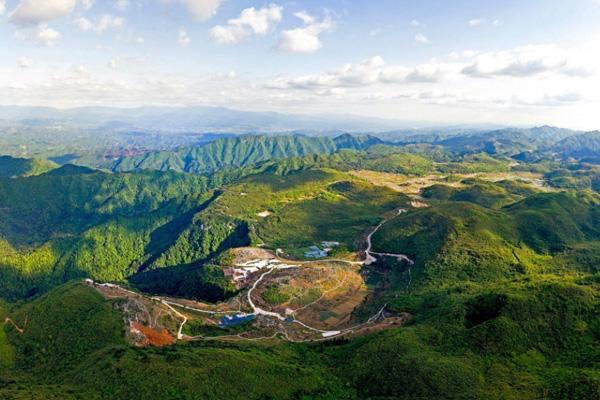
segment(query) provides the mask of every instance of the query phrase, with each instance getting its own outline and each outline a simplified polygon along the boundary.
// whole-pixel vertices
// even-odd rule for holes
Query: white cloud
[[[577,75],[584,76],[590,73],[585,67],[585,62],[577,59],[578,57],[557,46],[551,45],[531,45],[507,51],[490,52],[480,54],[462,70],[463,74],[471,76],[488,78],[497,76],[526,77],[550,73],[558,73],[568,75]]]
[[[304,10],[294,13],[294,17],[295,16],[300,19],[307,25],[313,24],[315,21],[316,20],[315,17],[309,14]]]
[[[26,57],[22,57],[18,59],[17,60],[17,65],[21,68],[29,68],[29,67],[33,66],[33,60],[30,58]]]
[[[421,33],[417,33],[414,38],[417,43],[426,44],[427,44],[430,42],[428,38],[423,34]]]
[[[452,76],[457,70],[457,65],[450,63],[430,63],[426,64],[420,64],[413,67],[403,67],[391,66],[382,69],[379,78],[380,82],[385,83],[407,84],[414,83],[436,83],[441,81],[448,77]]]
[[[140,36],[135,38],[135,42],[139,44],[143,44],[145,43],[145,39],[144,38]]]
[[[88,19],[84,17],[77,18],[74,23],[83,31],[88,31],[92,30],[98,33],[101,33],[107,30],[114,29],[118,29],[122,27],[125,23],[125,19],[121,17],[117,17],[110,14],[104,14],[98,18],[94,23]]]
[[[265,92],[259,93],[250,82],[235,78],[235,74],[208,74],[198,79],[190,79],[179,77],[142,74],[136,67],[143,63],[152,62],[150,58],[118,57],[114,60],[118,71],[99,71],[96,76],[92,71],[85,69],[79,70],[77,66],[65,65],[55,70],[48,79],[42,80],[32,79],[27,76],[8,77],[0,82],[0,89],[15,85],[15,93],[11,94],[8,90],[3,91],[2,104],[45,104],[60,107],[70,107],[88,105],[105,105],[127,107],[146,105],[180,106],[185,105],[213,105],[232,106],[236,103],[241,108],[258,100]],[[111,64],[107,58],[107,68]]]
[[[211,37],[218,43],[223,44],[235,44],[245,39],[253,34],[260,35],[264,35],[272,31],[273,27],[281,21],[283,8],[274,4],[256,10],[254,7],[244,9],[238,18],[228,20],[227,25],[218,25],[212,28],[210,32]]]
[[[387,110],[384,115],[401,118],[446,119],[445,122],[460,118],[464,121],[497,121],[525,124],[542,122],[555,124],[587,126],[600,120],[594,110],[600,106],[600,56],[596,50],[600,42],[600,37],[575,47],[563,48],[553,45],[534,45],[495,52],[482,53],[470,50],[458,52],[417,65],[387,65],[381,57],[374,57],[355,64],[348,64],[339,69],[308,75],[275,77],[262,86],[274,94],[271,98],[279,98],[286,102],[293,98],[304,103],[306,109],[336,110],[342,105],[347,112],[357,111],[383,116],[380,110]]]
[[[193,18],[198,20],[203,21],[207,20],[211,18],[215,15],[223,0],[160,0],[163,2],[171,2],[175,1],[180,3],[184,5]]]
[[[19,40],[27,40],[39,45],[43,45],[51,47],[55,46],[56,42],[62,37],[61,33],[49,27],[45,24],[40,24],[35,27],[28,27],[21,29],[16,30],[14,34],[15,38]]]
[[[63,37],[61,33],[51,28],[43,26],[39,26],[36,36],[37,41],[50,47],[53,47],[60,38]]]
[[[179,29],[178,34],[178,42],[182,47],[186,47],[187,46],[191,43],[191,39],[187,32],[183,29]]]
[[[236,26],[227,26],[219,25],[214,27],[210,31],[210,35],[217,43],[224,44],[235,44],[241,41],[246,38],[249,34],[246,30],[240,27]]]
[[[72,12],[76,4],[76,0],[22,0],[10,16],[10,21],[19,24],[27,25],[28,24],[37,24],[67,16]]]
[[[320,49],[322,45],[319,35],[332,29],[334,24],[330,16],[326,15],[322,21],[317,21],[315,18],[304,11],[293,14],[305,23],[304,27],[283,31],[278,45],[279,51],[298,53],[311,53]]]
[[[6,9],[6,7],[5,0],[0,0],[0,15],[3,15],[5,13]]]
[[[451,63],[438,63],[422,64],[411,67],[387,65],[382,57],[376,56],[365,60],[358,64],[348,64],[339,70],[316,75],[308,75],[290,79],[280,78],[268,83],[267,87],[273,89],[303,89],[308,90],[330,88],[354,88],[365,87],[377,84],[396,84],[429,83],[439,82],[446,77],[458,74],[462,65]]]
[[[377,56],[365,60],[358,64],[347,64],[340,70],[327,72],[315,75],[308,75],[290,79],[284,78],[279,78],[267,84],[267,87],[273,89],[319,89],[339,87],[358,87],[371,85],[379,81],[381,69],[386,64],[381,57]]]
[[[414,20],[411,20],[410,25],[414,27],[416,27],[421,26],[421,22],[416,19],[412,19]]]
[[[120,17],[116,17],[112,15],[108,14],[103,14],[100,18],[96,24],[95,29],[98,32],[102,32],[109,29],[117,29],[123,26],[125,22],[124,18]]]
[[[505,77],[533,82],[531,78],[538,77],[545,79],[562,76],[572,78],[590,77],[594,73],[600,76],[600,57],[589,55],[594,53],[588,50],[568,51],[552,45],[533,45],[504,51],[483,53],[470,50],[450,53],[446,61],[435,59],[429,62],[412,66],[394,65],[387,65],[381,57],[374,57],[357,64],[347,64],[341,69],[322,73],[291,78],[280,77],[268,83],[267,87],[273,89],[304,89],[308,90],[337,87],[346,88],[368,87],[372,85],[445,83],[469,80],[476,83],[479,79],[474,78],[501,78]],[[521,84],[515,82],[516,88]]]
[[[468,22],[469,26],[473,27],[477,27],[482,25],[486,23],[488,21],[484,18],[474,18],[476,19],[472,19]]]

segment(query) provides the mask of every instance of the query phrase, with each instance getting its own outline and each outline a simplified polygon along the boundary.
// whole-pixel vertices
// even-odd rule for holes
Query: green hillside
[[[428,280],[437,284],[448,276],[453,279],[492,280],[510,275],[521,270],[540,268],[542,260],[570,249],[579,244],[600,239],[600,222],[599,197],[590,194],[558,193],[538,193],[521,200],[496,185],[475,184],[466,189],[451,189],[446,193],[432,186],[426,193],[432,200],[432,207],[401,215],[383,227],[373,238],[375,248],[392,252],[404,252],[414,258],[419,268],[416,272],[427,276]]]
[[[43,292],[52,286],[74,278],[90,277],[100,281],[125,281],[136,274],[134,282],[140,285],[147,281],[145,273],[163,268],[170,268],[167,272],[169,279],[154,280],[151,273],[146,289],[171,282],[165,292],[177,294],[184,276],[194,276],[193,281],[187,281],[185,293],[197,297],[215,300],[225,297],[233,289],[219,276],[220,271],[209,271],[202,263],[229,248],[253,244],[264,244],[273,249],[283,247],[293,256],[301,256],[308,247],[324,240],[336,240],[343,244],[342,248],[354,250],[356,237],[380,220],[382,214],[406,203],[406,199],[388,189],[374,187],[339,171],[310,169],[284,175],[263,172],[259,169],[238,172],[238,182],[223,186],[217,191],[211,189],[226,180],[218,176],[204,176],[166,172],[106,173],[75,166],[65,166],[40,176],[0,181],[0,285],[2,297],[13,300]],[[270,217],[259,217],[266,210]],[[252,172],[258,173],[245,178],[241,177]]]
[[[342,171],[361,170],[367,170],[403,174],[415,176],[421,176],[429,174],[467,174],[489,172],[507,172],[511,169],[506,159],[495,158],[485,154],[469,154],[461,156],[454,156],[446,155],[441,157],[433,150],[426,150],[378,144],[362,150],[348,149],[343,149],[331,154],[318,154],[301,157],[294,157],[267,163],[261,165],[267,164],[270,171],[285,174],[293,171],[318,168],[328,168]]]
[[[592,399],[600,396],[600,376],[595,358],[600,351],[597,323],[598,297],[597,273],[600,260],[596,254],[600,233],[597,228],[600,221],[597,195],[566,193],[536,194],[502,207],[495,204],[500,188],[490,188],[488,200],[485,191],[477,190],[478,197],[456,195],[460,190],[443,191],[431,188],[431,207],[399,216],[382,228],[373,238],[376,250],[406,253],[416,261],[413,267],[388,262],[386,279],[388,284],[387,294],[382,294],[395,310],[409,311],[415,315],[414,326],[354,344],[354,360],[345,370],[364,396],[399,396],[403,398],[437,398]],[[374,375],[363,371],[380,371]]]
[[[40,394],[67,392],[74,398],[131,399],[200,398],[261,399],[266,398],[293,399],[301,398],[328,399],[351,398],[351,391],[334,375],[317,355],[304,346],[245,344],[190,344],[161,349],[142,349],[132,347],[124,343],[121,318],[108,301],[103,300],[97,292],[81,284],[68,284],[50,292],[12,314],[16,321],[28,320],[24,333],[20,334],[9,327],[8,334],[17,349],[17,366],[24,374],[0,385],[0,398],[30,398],[32,392]],[[52,387],[57,380],[70,389]]]
[[[259,136],[247,135],[230,138],[220,138],[208,143],[199,146],[182,148],[174,151],[166,151],[152,152],[138,156],[124,157],[114,161],[101,162],[99,166],[115,171],[149,170],[174,171],[202,174],[214,172],[224,168],[233,168],[253,165],[261,162],[317,154],[329,154],[341,149],[363,149],[381,141],[373,137],[356,137],[349,135],[344,135],[333,139],[325,137],[283,136]]]
[[[125,343],[121,316],[109,303],[104,301],[101,295],[81,284],[67,284],[42,296],[10,315],[24,331],[21,335],[12,326],[8,326],[9,335],[18,350],[16,358],[17,365],[38,371],[51,371],[55,373],[69,369],[73,365],[85,359],[96,350],[109,346]]]
[[[13,345],[9,341],[5,329],[0,329],[0,366],[4,369],[8,369],[14,367],[14,350]],[[4,322],[6,317],[8,316],[8,306],[0,300],[0,321]]]
[[[566,163],[561,166],[561,168],[556,168],[546,173],[545,177],[552,186],[563,189],[572,189],[576,190],[587,189],[591,189],[600,192],[600,166],[588,163]]]
[[[25,178],[0,180],[0,292],[4,298],[15,299],[41,292],[56,284],[72,278],[86,276],[107,280],[121,280],[137,271],[137,267],[153,252],[145,248],[152,241],[151,233],[178,218],[200,208],[211,197],[210,182],[204,177],[159,173],[111,174],[70,166],[66,166],[42,175]]]
[[[58,167],[58,165],[50,161],[38,159],[15,158],[8,156],[0,156],[0,178],[8,178],[38,175]]]
[[[98,167],[117,172],[125,172],[145,170],[173,171],[197,174],[211,174],[217,171],[230,171],[242,168],[259,168],[266,165],[280,173],[312,168],[331,168],[341,170],[365,169],[388,172],[422,175],[435,172],[446,173],[507,172],[509,168],[507,160],[502,158],[501,154],[491,156],[480,149],[462,153],[447,153],[442,146],[422,147],[415,145],[402,146],[384,142],[372,136],[354,136],[346,134],[333,138],[326,137],[286,136],[258,136],[250,135],[222,138],[196,146],[167,151],[153,151],[138,155],[104,159],[102,156],[77,158],[74,162],[89,167]]]

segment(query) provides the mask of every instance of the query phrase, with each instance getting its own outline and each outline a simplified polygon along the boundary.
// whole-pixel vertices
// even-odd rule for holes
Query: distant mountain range
[[[318,115],[312,116],[296,114],[284,114],[272,112],[248,112],[219,107],[146,107],[125,109],[121,108],[93,107],[66,109],[58,109],[43,107],[0,106],[0,121],[19,122],[28,126],[47,125],[49,121],[61,122],[84,127],[116,131],[145,130],[153,131],[178,132],[194,131],[243,133],[254,132],[266,133],[271,132],[361,132],[384,131],[427,126],[432,124],[362,117],[350,115]]]
[[[588,161],[592,161],[596,162],[600,161],[600,130],[583,134],[568,137],[556,144],[553,148],[554,152],[561,154],[565,158],[573,158]]]
[[[329,154],[344,148],[362,150],[378,143],[404,147],[407,152],[442,151],[457,156],[478,153],[510,157],[523,161],[550,157],[597,162],[600,158],[600,133],[576,131],[548,126],[528,128],[509,128],[465,126],[441,127],[428,127],[418,123],[348,116],[311,116],[284,114],[269,112],[248,112],[215,107],[148,107],[128,109],[103,107],[90,107],[61,110],[44,107],[28,107],[6,106],[0,108],[0,154],[22,157],[48,158],[60,164],[71,162],[118,171],[128,171],[140,169],[183,171],[197,173],[210,173],[220,168],[248,166],[262,161],[317,154]]]

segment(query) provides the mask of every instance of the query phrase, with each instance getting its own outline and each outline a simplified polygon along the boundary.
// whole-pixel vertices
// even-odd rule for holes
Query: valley
[[[230,163],[227,170],[206,173],[146,170],[105,171],[87,167],[4,160],[9,173],[0,179],[0,261],[3,332],[0,342],[3,365],[11,366],[0,377],[0,391],[18,399],[32,392],[66,399],[86,395],[123,398],[170,398],[168,387],[195,397],[261,398],[277,392],[281,398],[372,398],[402,395],[406,398],[490,398],[538,399],[540,393],[558,393],[573,383],[594,393],[595,369],[581,360],[593,358],[597,347],[597,271],[600,236],[599,194],[592,187],[593,166],[551,160],[523,161],[500,155],[439,153],[431,149],[415,154],[410,148],[343,136],[328,152],[270,158],[264,147],[304,143],[304,139],[258,139],[247,146],[249,164]],[[232,372],[250,393],[229,385]],[[218,148],[242,150],[235,140]],[[573,371],[586,375],[586,384],[574,379]],[[386,371],[399,371],[390,381]]]
[[[172,344],[174,340],[262,340],[280,338],[293,342],[318,341],[341,337],[353,337],[357,335],[375,332],[386,327],[399,326],[411,317],[406,313],[395,314],[386,310],[386,303],[373,315],[363,321],[357,320],[353,313],[374,291],[365,284],[365,277],[371,272],[364,268],[377,261],[376,257],[389,257],[406,263],[410,275],[410,266],[415,263],[403,254],[376,253],[372,251],[371,238],[388,220],[407,211],[403,208],[389,212],[377,226],[369,230],[365,237],[366,248],[359,251],[356,255],[348,254],[346,260],[331,258],[314,261],[304,261],[283,259],[271,252],[258,248],[235,248],[231,250],[233,265],[225,266],[224,274],[231,277],[241,293],[223,303],[210,304],[178,298],[155,296],[149,297],[110,283],[97,283],[91,280],[85,280],[87,285],[96,289],[107,299],[122,299],[133,303],[131,308],[144,311],[142,317],[135,313],[125,321],[129,336],[136,345],[158,345]],[[201,332],[203,326],[226,328],[239,318],[247,330],[219,336],[185,335],[188,323]],[[160,318],[167,318],[171,323],[158,324]],[[362,261],[356,260],[362,253],[366,258]],[[180,320],[180,325],[173,325],[171,320]]]

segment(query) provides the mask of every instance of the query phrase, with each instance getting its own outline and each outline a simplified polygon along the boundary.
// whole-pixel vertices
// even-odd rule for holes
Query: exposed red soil
[[[161,347],[171,345],[175,343],[175,337],[170,334],[165,328],[150,328],[141,324],[137,322],[132,322],[131,328],[140,332],[145,336],[145,340],[138,342],[139,345],[144,346],[150,346]]]

